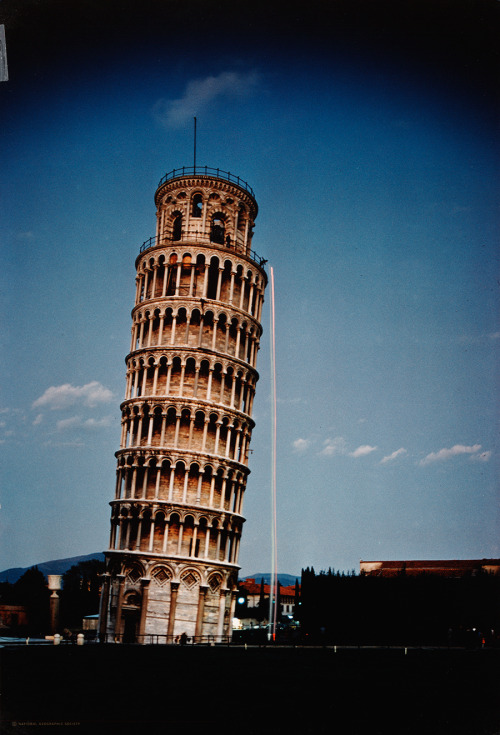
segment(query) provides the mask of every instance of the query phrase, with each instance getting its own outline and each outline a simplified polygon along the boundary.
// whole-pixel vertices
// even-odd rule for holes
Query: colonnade
[[[122,449],[138,447],[163,447],[167,445],[172,450],[181,450],[213,455],[244,464],[246,463],[251,435],[251,425],[237,421],[231,421],[227,416],[222,418],[213,413],[206,415],[203,411],[191,412],[187,408],[179,412],[171,406],[166,412],[158,408],[152,414],[146,411],[128,416],[124,420],[122,426]]]
[[[205,256],[199,254],[195,262],[191,253],[185,253],[180,257],[175,251],[167,250],[163,253],[143,260],[136,278],[136,306],[146,301],[171,297],[200,298],[206,300],[221,301],[249,314],[260,322],[264,297],[264,284],[257,270],[249,269],[245,271],[242,264],[237,265],[230,260],[225,260],[222,266],[217,255],[213,255],[210,262],[205,262]]]
[[[146,501],[161,501],[186,505],[209,507],[217,511],[241,514],[246,481],[246,473],[223,469],[216,470],[209,464],[203,468],[194,461],[190,466],[181,460],[175,462],[165,459],[158,461],[154,458],[146,462],[144,457],[142,463],[133,457],[122,457],[117,472],[115,495],[116,500],[142,499]]]
[[[232,564],[237,562],[241,533],[241,523],[221,522],[215,519],[210,523],[206,517],[197,518],[193,515],[182,516],[176,512],[171,512],[168,516],[161,511],[154,514],[148,509],[132,509],[129,513],[126,508],[122,507],[119,515],[113,515],[111,519],[111,528],[110,549],[115,550],[146,553],[171,557],[186,557]]]
[[[247,319],[236,316],[231,318],[225,313],[217,314],[210,310],[204,313],[199,310],[182,307],[177,308],[167,307],[134,312],[131,341],[131,352],[158,346],[169,347],[184,345],[196,349],[203,348],[207,350],[217,351],[243,361],[255,367],[259,347],[260,331],[256,324]]]

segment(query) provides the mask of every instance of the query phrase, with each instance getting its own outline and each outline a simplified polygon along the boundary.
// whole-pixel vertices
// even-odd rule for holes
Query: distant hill
[[[44,562],[45,563],[33,564],[24,568],[11,568],[4,571],[0,572],[0,582],[7,582],[14,583],[29,569],[35,566],[47,577],[49,575],[62,575],[70,568],[78,563],[95,559],[104,561],[104,554],[100,552],[91,554]]]
[[[295,585],[297,578],[300,584],[301,575],[299,573],[298,575],[282,574],[277,574],[279,583],[283,586],[288,586]],[[255,579],[256,583],[260,583],[263,578],[265,584],[270,584],[271,580],[271,573],[256,573],[248,575],[243,579]]]

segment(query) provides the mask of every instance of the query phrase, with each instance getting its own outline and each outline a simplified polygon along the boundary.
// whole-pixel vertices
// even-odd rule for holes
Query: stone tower
[[[238,554],[243,522],[242,507],[247,477],[249,445],[254,424],[251,417],[257,379],[256,362],[262,328],[260,321],[267,279],[263,261],[251,249],[253,228],[258,209],[252,189],[243,181],[229,173],[206,167],[175,169],[162,178],[155,193],[157,219],[156,236],[145,242],[135,263],[137,271],[131,347],[126,360],[126,395],[122,406],[122,434],[117,459],[116,497],[111,503],[111,534],[101,598],[100,639],[148,642],[171,642],[184,634],[199,641],[221,640],[231,634],[238,569]]]

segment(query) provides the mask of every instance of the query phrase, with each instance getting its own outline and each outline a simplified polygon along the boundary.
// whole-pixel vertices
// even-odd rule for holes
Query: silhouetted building
[[[467,576],[475,576],[481,573],[500,574],[500,559],[482,559],[480,560],[416,560],[394,561],[360,561],[360,573],[368,576],[385,577],[391,577],[403,574],[411,576],[422,574],[430,574],[448,578],[459,578]]]

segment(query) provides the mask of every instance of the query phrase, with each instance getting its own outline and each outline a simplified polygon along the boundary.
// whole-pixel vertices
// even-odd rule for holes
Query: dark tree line
[[[322,642],[331,644],[362,645],[477,645],[497,643],[500,630],[500,577],[485,573],[457,578],[447,578],[426,574],[411,576],[403,574],[393,577],[375,577],[366,575],[342,574],[330,570],[316,574],[313,569],[306,568],[302,573],[300,618],[302,639],[306,642]]]
[[[78,563],[65,572],[62,579],[62,587],[60,591],[59,626],[60,631],[66,629],[81,630],[83,616],[95,614],[99,612],[100,578],[105,566],[103,561],[91,560]],[[28,624],[1,631],[3,634],[37,636],[43,636],[49,633],[50,621],[50,593],[45,576],[36,566],[29,569],[13,584],[6,582],[0,584],[0,605],[19,605],[26,608]]]

